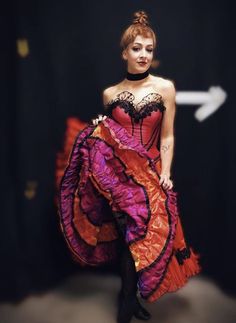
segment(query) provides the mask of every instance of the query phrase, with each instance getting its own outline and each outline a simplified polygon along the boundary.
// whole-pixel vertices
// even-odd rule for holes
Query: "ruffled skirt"
[[[165,293],[175,291],[184,285],[190,277],[200,272],[201,268],[199,262],[200,255],[194,252],[192,248],[186,245],[177,203],[177,193],[173,189],[165,190],[159,183],[161,167],[161,159],[154,160],[150,158],[144,147],[119,124],[109,117],[96,126],[88,125],[79,132],[74,141],[66,167],[60,180],[58,199],[58,205],[60,224],[61,229],[74,260],[82,265],[96,266],[117,260],[118,235],[115,224],[113,212],[123,212],[127,218],[125,240],[133,257],[138,278],[138,286],[141,297],[150,302],[155,301]]]

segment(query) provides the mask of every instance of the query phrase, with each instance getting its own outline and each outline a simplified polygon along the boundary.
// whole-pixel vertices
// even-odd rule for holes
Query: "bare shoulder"
[[[174,80],[169,79],[158,76],[153,76],[153,85],[157,92],[161,94],[164,100],[175,97],[176,93],[176,88]]]
[[[113,99],[119,88],[120,84],[116,84],[116,85],[111,86],[104,89],[103,92],[103,104],[106,106],[109,101]]]

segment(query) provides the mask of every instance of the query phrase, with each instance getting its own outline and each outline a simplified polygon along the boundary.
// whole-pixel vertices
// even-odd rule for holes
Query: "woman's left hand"
[[[173,182],[170,178],[170,175],[166,174],[160,174],[160,185],[163,185],[163,188],[167,190],[172,189],[173,187]]]
[[[97,118],[93,119],[92,120],[93,125],[97,125],[102,121],[106,119],[107,117],[108,116],[104,115],[99,114]]]

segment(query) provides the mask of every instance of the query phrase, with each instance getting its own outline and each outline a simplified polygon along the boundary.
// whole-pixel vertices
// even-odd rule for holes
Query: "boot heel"
[[[136,302],[134,298],[129,298],[125,299],[119,300],[119,305],[117,319],[117,323],[130,323],[132,318],[133,317],[136,305]]]
[[[149,320],[151,318],[151,314],[141,305],[138,299],[139,298],[136,298],[136,302],[135,306],[134,315],[137,319],[144,320]]]

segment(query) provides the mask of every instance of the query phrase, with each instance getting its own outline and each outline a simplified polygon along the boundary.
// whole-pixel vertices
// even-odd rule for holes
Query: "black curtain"
[[[120,1],[41,1],[20,1],[16,4],[12,3],[2,10],[1,28],[2,40],[0,81],[2,90],[1,97],[1,198],[2,202],[0,246],[1,258],[0,298],[4,300],[20,298],[35,290],[48,288],[71,273],[81,270],[72,261],[59,228],[57,210],[55,204],[55,165],[56,155],[62,148],[66,119],[73,116],[87,122],[102,110],[101,92],[106,87],[121,81],[125,72],[125,66],[121,59],[119,44],[121,34],[131,21],[133,12],[142,9],[148,13],[158,39],[157,57],[161,64],[153,73],[175,81],[177,91],[208,91],[211,86],[220,86],[227,94],[227,99],[217,111],[200,123],[194,116],[197,105],[178,105],[176,117],[176,144],[173,165],[173,175],[176,189],[179,193],[179,204],[184,228],[187,239],[202,256],[203,274],[213,279],[227,291],[235,292],[236,286],[234,276],[236,266],[233,258],[235,243],[234,229],[236,225],[235,210],[235,134],[234,65],[235,51],[233,46],[234,38],[234,16],[231,1],[156,1],[152,0]]]

